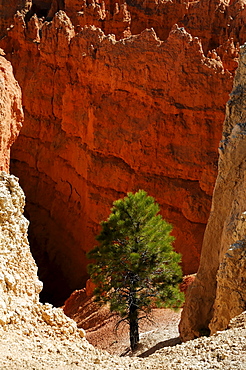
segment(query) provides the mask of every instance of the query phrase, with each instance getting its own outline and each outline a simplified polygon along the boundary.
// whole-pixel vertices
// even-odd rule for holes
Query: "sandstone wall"
[[[226,118],[224,123],[223,136],[220,147],[219,169],[214,192],[211,212],[205,234],[202,250],[201,261],[197,277],[191,287],[183,313],[180,328],[183,340],[191,339],[199,335],[208,329],[209,322],[213,319],[210,325],[212,331],[224,329],[232,316],[245,308],[245,298],[244,294],[245,284],[245,213],[246,209],[245,176],[246,131],[245,126],[246,119],[245,112],[246,93],[245,78],[246,47],[242,45],[239,66],[237,71],[232,92],[226,108]],[[216,282],[217,271],[218,286]]]
[[[23,119],[23,114],[21,98],[21,92],[20,88],[13,75],[11,64],[2,56],[0,56],[0,170],[9,171],[10,153],[10,148],[17,136],[22,125]],[[0,55],[5,53],[0,49]]]
[[[12,170],[20,179],[28,199],[27,214],[31,220],[30,237],[34,256],[40,267],[40,276],[48,290],[45,300],[52,299],[60,292],[65,296],[73,289],[81,287],[87,279],[84,252],[94,246],[94,237],[98,231],[99,222],[107,217],[113,201],[128,192],[143,188],[156,198],[161,206],[163,216],[173,224],[176,238],[175,248],[183,254],[183,268],[185,273],[194,273],[198,267],[202,237],[209,212],[213,185],[216,173],[217,151],[224,114],[224,108],[232,83],[232,75],[224,69],[219,57],[215,53],[209,58],[205,57],[199,40],[191,36],[182,28],[174,27],[166,41],[159,40],[153,30],[145,30],[141,34],[118,41],[112,36],[107,36],[98,28],[86,27],[77,32],[64,12],[59,12],[52,21],[41,25],[37,17],[32,18],[27,27],[20,13],[15,18],[15,25],[3,41],[6,53],[13,63],[16,77],[22,87],[25,112],[25,125],[12,153]]]
[[[217,274],[217,284],[216,297],[214,305],[214,311],[213,318],[209,324],[209,328],[212,335],[219,330],[223,330],[227,328],[231,318],[233,318],[242,313],[246,307],[246,248],[245,239],[233,244],[226,253],[219,267]]]

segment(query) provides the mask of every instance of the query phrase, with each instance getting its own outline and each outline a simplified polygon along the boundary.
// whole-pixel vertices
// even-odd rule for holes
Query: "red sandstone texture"
[[[198,267],[202,239],[209,212],[213,188],[217,170],[217,149],[221,134],[225,103],[232,87],[233,73],[237,64],[238,42],[243,42],[244,2],[201,1],[189,3],[176,1],[157,4],[150,2],[144,7],[137,3],[105,3],[105,10],[101,2],[83,3],[69,0],[62,2],[47,2],[46,9],[41,9],[41,2],[34,1],[25,20],[30,18],[35,9],[40,17],[45,11],[49,20],[55,10],[63,8],[71,18],[61,11],[55,15],[52,22],[44,22],[35,15],[26,23],[20,12],[15,18],[7,36],[0,41],[13,65],[15,75],[22,88],[25,113],[25,122],[22,132],[13,149],[12,158],[12,171],[18,176],[27,196],[27,213],[31,220],[30,237],[34,255],[40,267],[39,274],[45,285],[45,299],[51,300],[58,295],[65,297],[68,292],[83,285],[87,278],[85,252],[95,245],[94,238],[99,229],[99,222],[107,217],[113,201],[131,191],[143,188],[160,203],[162,216],[174,225],[175,249],[183,254],[183,269],[185,273],[194,273]],[[87,24],[99,25],[107,34],[114,32],[117,36],[106,35],[98,28]],[[138,33],[142,33],[119,40],[122,36]],[[234,25],[224,29],[224,21]],[[155,28],[145,30],[146,26]],[[172,25],[176,22],[180,27]]]
[[[2,0],[0,4],[0,37],[2,37],[2,35],[6,34],[7,30],[7,29],[11,24],[13,22],[13,18],[16,12],[17,11],[21,11],[24,13],[28,11],[31,8],[32,2],[31,0],[19,0],[18,2],[15,0]]]
[[[194,281],[196,276],[196,274],[191,274],[193,275],[185,275],[183,278],[183,280],[181,284],[180,285],[180,291],[185,293],[186,294],[189,287]]]
[[[0,171],[4,171],[9,172],[10,152],[10,148],[13,143],[18,135],[23,121],[23,116],[21,96],[21,91],[19,86],[13,75],[12,65],[1,55],[5,53],[0,49]]]
[[[26,15],[28,20],[35,12],[39,17],[43,16],[50,20],[58,10],[64,10],[72,21],[75,27],[89,25],[94,25],[101,28],[105,34],[111,33],[115,34],[117,39],[125,35],[141,33],[144,29],[153,27],[159,38],[166,39],[174,24],[184,27],[193,36],[199,37],[202,41],[205,52],[218,47],[231,37],[242,44],[245,40],[245,19],[246,15],[245,4],[245,0],[175,0],[157,1],[149,0],[145,1],[137,0],[132,1],[116,0],[86,0],[82,1],[74,0],[22,0],[17,2],[12,0],[3,0],[0,6],[0,14],[3,21],[2,28],[2,33],[6,33],[6,24],[10,25],[13,20],[13,16],[17,10]]]

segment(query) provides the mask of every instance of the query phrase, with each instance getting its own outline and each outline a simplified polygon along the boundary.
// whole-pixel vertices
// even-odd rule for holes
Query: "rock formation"
[[[28,222],[23,215],[25,199],[24,194],[19,185],[16,177],[9,175],[5,172],[1,172],[0,177],[0,368],[17,370],[26,369],[71,369],[82,368],[86,370],[97,369],[136,369],[146,370],[151,368],[160,370],[181,369],[185,367],[197,368],[202,364],[203,369],[210,369],[216,366],[217,369],[230,370],[232,362],[236,369],[246,360],[245,343],[246,330],[245,321],[245,314],[238,317],[232,322],[228,331],[207,339],[201,338],[191,343],[187,343],[174,348],[167,348],[146,359],[116,357],[97,350],[86,342],[84,329],[77,329],[75,322],[67,318],[59,308],[53,308],[50,304],[40,305],[38,294],[43,287],[37,276],[37,268],[30,252],[27,237]],[[1,97],[4,103],[0,105],[1,128],[7,127],[0,134],[7,137],[16,135],[17,131],[13,129],[13,135],[7,131],[12,128],[8,126],[9,120],[5,118],[12,115],[13,127],[18,127],[22,118],[22,112],[20,108],[20,91],[11,74],[10,65],[1,57]],[[12,86],[14,90],[8,90]],[[6,83],[9,78],[10,84]]]
[[[114,34],[117,39],[135,34],[141,33],[144,29],[153,27],[158,37],[163,40],[167,38],[174,24],[184,27],[192,36],[196,36],[201,39],[205,53],[213,49],[220,48],[220,56],[224,55],[223,51],[227,54],[227,50],[220,46],[226,44],[228,39],[232,38],[241,44],[245,41],[245,0],[202,0],[194,1],[180,0],[152,1],[148,0],[144,2],[137,0],[133,1],[125,0],[93,0],[89,1],[63,0],[22,0],[17,3],[13,0],[9,1],[3,0],[0,6],[0,16],[2,20],[0,36],[6,34],[6,30],[13,22],[13,17],[16,11],[20,11],[28,21],[35,13],[38,17],[42,17],[47,20],[51,20],[56,12],[63,9],[72,21],[75,27],[93,25],[102,29],[105,34]]]
[[[209,212],[217,167],[217,149],[220,138],[225,104],[232,87],[233,74],[237,65],[238,44],[245,41],[245,1],[205,0],[189,2],[179,0],[160,2],[100,1],[50,0],[17,2],[10,2],[8,12],[4,12],[6,5],[2,7],[2,16],[7,22],[3,27],[1,44],[13,65],[16,77],[22,88],[25,122],[22,132],[12,150],[12,171],[18,176],[27,196],[26,216],[31,219],[30,238],[33,254],[39,266],[39,274],[44,283],[43,299],[61,304],[73,289],[81,288],[87,279],[85,253],[94,246],[94,238],[99,228],[99,222],[107,217],[113,201],[128,192],[143,188],[160,202],[163,217],[173,224],[176,238],[175,249],[183,254],[183,269],[186,274],[194,273],[198,268],[203,235]],[[13,20],[13,13],[19,11]]]
[[[226,253],[219,267],[217,274],[217,284],[216,297],[214,305],[214,311],[213,318],[209,324],[209,328],[212,334],[216,333],[219,330],[223,330],[227,328],[231,318],[236,317],[244,311],[246,307],[246,248],[245,239],[233,244],[231,248]]]
[[[246,235],[245,222],[246,201],[245,186],[246,131],[245,127],[246,117],[245,113],[246,105],[246,88],[245,81],[246,71],[245,67],[246,59],[246,45],[241,47],[241,55],[232,93],[227,104],[223,133],[223,138],[221,142],[218,175],[215,187],[211,212],[204,238],[200,266],[195,280],[188,292],[187,302],[184,309],[180,326],[181,335],[184,340],[192,339],[207,331],[209,326],[212,331],[224,329],[232,317],[245,309],[246,302],[245,293],[245,239]]]
[[[2,338],[12,330],[17,331],[21,328],[22,335],[33,336],[37,328],[44,334],[62,339],[72,338],[81,340],[85,334],[83,330],[78,329],[74,321],[67,318],[61,309],[55,309],[49,304],[43,305],[39,303],[39,294],[42,289],[43,285],[37,278],[37,267],[30,252],[27,236],[27,230],[29,223],[23,215],[25,202],[25,195],[18,183],[18,179],[2,170],[9,171],[10,147],[16,138],[22,125],[23,115],[20,87],[14,78],[11,65],[2,55],[0,61],[0,170],[0,287],[0,332]]]
[[[14,176],[10,176],[3,172],[0,178],[0,206],[1,210],[0,219],[1,250],[0,269],[1,273],[0,282],[1,297],[0,316],[0,322],[2,326],[16,321],[16,316],[21,319],[20,310],[27,311],[27,307],[37,302],[38,293],[42,290],[42,283],[37,280],[37,269],[31,256],[28,245],[27,234],[28,221],[23,217],[24,205],[24,193],[18,186],[17,180]],[[12,236],[14,233],[14,239]]]
[[[42,284],[37,277],[37,267],[30,252],[27,235],[28,222],[23,215],[25,200],[24,194],[15,177],[2,172],[0,176],[0,279],[0,327],[1,333],[21,326],[26,335],[30,335],[34,333],[36,327],[47,332],[47,334],[55,336],[56,332],[60,336],[69,337],[72,333],[79,338],[84,336],[84,330],[77,330],[76,323],[66,317],[61,309],[55,309],[49,304],[43,305],[39,303],[39,294],[42,289]]]
[[[21,92],[20,88],[18,84],[14,78],[12,68],[10,63],[2,56],[0,56],[0,171],[9,171],[10,153],[10,148],[17,136],[22,125],[23,120],[23,116],[21,96]],[[4,55],[4,51],[0,49],[0,54]]]
[[[0,4],[0,17],[1,21],[0,26],[0,37],[2,37],[7,32],[7,28],[10,26],[13,21],[14,16],[17,11],[22,11],[24,14],[31,8],[32,4],[32,0],[21,0],[17,2],[14,0],[2,0]]]
[[[34,15],[27,24],[20,13],[15,17],[14,26],[2,41],[7,57],[12,61],[16,76],[22,88],[25,111],[25,124],[12,152],[12,171],[19,177],[27,197],[27,216],[31,219],[30,237],[33,254],[40,267],[39,274],[44,283],[46,295],[44,299],[49,301],[57,296],[60,304],[72,289],[82,287],[87,278],[85,252],[93,246],[100,221],[108,216],[112,201],[124,195],[128,191],[134,191],[143,188],[156,198],[161,206],[163,216],[174,225],[175,249],[183,254],[183,268],[185,273],[194,273],[198,267],[202,238],[209,211],[213,185],[216,173],[217,151],[224,114],[224,106],[232,85],[232,74],[223,68],[223,64],[215,51],[209,58],[204,56],[200,41],[186,32],[183,28],[174,27],[165,41],[158,39],[153,29],[145,30],[141,34],[116,41],[112,35],[107,36],[99,29],[92,26],[76,29],[64,12],[59,11],[50,22],[44,23]]]

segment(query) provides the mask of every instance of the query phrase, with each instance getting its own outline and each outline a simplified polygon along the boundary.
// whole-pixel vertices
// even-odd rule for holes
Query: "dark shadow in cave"
[[[39,242],[34,230],[35,221],[32,220],[26,208],[28,208],[28,205],[26,205],[24,215],[30,222],[28,230],[28,238],[31,252],[34,259],[38,267],[38,275],[39,279],[43,282],[43,289],[39,295],[41,303],[50,303],[57,307],[62,306],[67,298],[69,297],[73,290],[68,286],[68,283],[64,277],[60,267],[56,262],[57,261],[51,259],[44,245]],[[43,239],[44,244],[48,244],[44,241]]]
[[[65,4],[64,0],[56,0],[56,2],[48,1],[33,0],[33,3],[31,8],[27,13],[25,17],[25,21],[28,22],[34,14],[36,14],[38,18],[43,18],[47,21],[51,21],[55,13],[59,11],[60,10],[64,10],[65,8]]]
[[[25,21],[27,22],[31,19],[34,14],[36,14],[38,18],[42,18],[42,17],[46,18],[48,14],[49,10],[50,9],[43,9],[39,8],[36,4],[33,4],[31,8],[27,13],[25,16]]]

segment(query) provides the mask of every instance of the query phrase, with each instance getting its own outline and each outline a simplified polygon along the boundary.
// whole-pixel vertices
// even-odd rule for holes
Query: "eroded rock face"
[[[38,295],[42,288],[42,284],[37,280],[37,268],[31,256],[27,239],[27,232],[28,222],[23,215],[25,200],[24,194],[18,185],[17,179],[2,172],[0,179],[0,228],[1,256],[0,260],[1,268],[0,285],[1,293],[0,316],[0,322],[2,326],[16,321],[16,317],[20,315],[15,311],[18,307],[17,311],[24,310],[32,304],[37,303]]]
[[[220,148],[219,169],[214,192],[211,212],[205,234],[203,243],[200,267],[196,278],[188,292],[187,301],[184,308],[180,327],[182,339],[187,340],[196,337],[208,329],[209,323],[213,318],[210,328],[214,331],[223,329],[231,317],[243,308],[245,301],[239,294],[245,289],[245,253],[244,249],[245,239],[245,213],[246,209],[245,178],[246,133],[245,126],[246,118],[245,114],[246,90],[245,81],[246,71],[245,67],[246,57],[246,47],[242,45],[239,66],[235,79],[234,87],[227,105],[223,137]],[[232,302],[222,302],[225,298],[225,288],[233,289],[237,287],[233,295],[229,298]],[[216,274],[218,273],[218,287],[216,281]],[[235,311],[231,306],[234,301]],[[232,284],[233,276],[236,280]],[[228,248],[233,244],[233,249]],[[238,300],[236,297],[238,291]],[[221,313],[222,317],[218,318]]]
[[[217,284],[216,297],[214,305],[214,311],[213,318],[209,324],[209,328],[212,334],[219,330],[223,330],[227,328],[231,318],[233,318],[242,313],[246,307],[246,241],[244,240],[233,244],[226,253],[219,267],[217,275]]]
[[[39,303],[39,294],[42,289],[42,283],[38,280],[37,273],[37,267],[30,252],[27,236],[28,222],[23,215],[25,200],[24,194],[18,183],[18,179],[12,175],[8,175],[4,172],[1,172],[0,179],[0,331],[8,331],[16,327],[18,331],[21,325],[22,332],[26,335],[33,335],[37,327],[40,332],[45,332],[51,336],[59,335],[59,337],[68,338],[73,334],[74,338],[79,338],[84,336],[84,330],[78,330],[75,323],[64,315],[62,309],[55,309],[49,304],[43,305]]]
[[[51,300],[61,289],[64,297],[73,289],[81,287],[87,280],[85,252],[94,246],[94,238],[99,229],[99,222],[107,217],[113,201],[128,192],[143,188],[160,202],[163,217],[173,224],[176,238],[175,249],[183,254],[183,268],[185,273],[194,273],[198,267],[202,237],[209,212],[217,159],[217,150],[224,113],[224,105],[231,89],[232,75],[224,69],[220,59],[215,52],[211,58],[205,57],[199,40],[190,35],[182,28],[175,26],[166,41],[159,40],[153,29],[145,30],[139,35],[118,41],[112,36],[106,36],[99,28],[85,27],[76,33],[70,20],[64,12],[58,12],[52,21],[41,26],[37,17],[31,18],[27,29],[21,14],[15,17],[15,26],[9,32],[5,45],[5,51],[13,63],[17,77],[23,91],[23,103],[25,107],[25,125],[12,153],[12,170],[20,179],[28,199],[27,212],[32,220],[30,234],[34,256],[40,266],[39,273],[48,290],[45,300]]]
[[[178,0],[156,1],[105,0],[86,1],[70,0],[24,0],[16,2],[3,0],[0,6],[0,18],[2,18],[2,34],[6,34],[6,28],[13,23],[13,16],[17,11],[21,11],[28,21],[35,13],[40,17],[51,20],[56,12],[60,10],[64,10],[70,18],[75,27],[88,25],[93,25],[103,30],[105,34],[115,34],[117,39],[135,34],[141,33],[144,29],[153,27],[158,37],[163,40],[167,38],[174,24],[184,27],[192,36],[197,36],[202,40],[203,48],[206,54],[209,50],[218,48],[226,43],[231,37],[236,42],[242,44],[245,40],[245,20],[246,16],[245,5],[245,0],[237,0],[233,1],[221,0],[200,0],[196,1]],[[227,58],[227,51],[224,56]]]
[[[9,171],[10,153],[10,148],[13,143],[18,135],[23,121],[23,114],[21,96],[21,91],[19,86],[13,75],[13,71],[10,63],[2,56],[0,56],[0,171]],[[0,48],[0,54],[4,54],[2,50]]]
[[[0,37],[1,37],[6,34],[7,31],[6,31],[13,21],[14,16],[17,11],[21,11],[25,14],[31,7],[32,3],[32,0],[19,0],[18,2],[14,0],[2,0],[0,4],[0,17],[1,21],[0,26]]]

